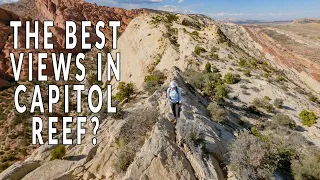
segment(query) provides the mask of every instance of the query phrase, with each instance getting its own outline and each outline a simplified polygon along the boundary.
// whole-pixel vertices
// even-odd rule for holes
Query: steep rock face
[[[54,20],[55,26],[65,30],[65,21],[73,21],[80,25],[82,21],[91,21],[92,25],[96,25],[97,21],[103,21],[106,23],[106,27],[102,31],[106,36],[107,40],[105,45],[110,45],[110,41],[112,38],[112,29],[108,25],[108,20],[117,20],[121,21],[121,26],[119,30],[120,33],[124,31],[131,20],[135,17],[144,13],[148,12],[147,10],[137,9],[129,11],[121,8],[113,8],[105,6],[100,6],[80,0],[35,0],[36,5],[39,11],[39,15],[38,16],[40,20]],[[53,32],[58,39],[62,47],[64,47],[65,33],[58,30]],[[87,29],[91,34],[91,38],[88,39],[88,43],[93,43],[98,40],[95,34],[95,30],[91,28]],[[77,27],[78,42],[81,42],[81,26]],[[82,53],[81,46],[78,46],[72,51],[76,53],[81,51]]]
[[[118,138],[122,136],[121,129],[128,123],[132,123],[128,117],[122,120],[116,120],[109,117],[101,119],[100,131],[98,136],[99,140],[97,145],[93,147],[90,133],[84,137],[82,145],[72,145],[66,147],[67,151],[64,160],[58,160],[50,161],[50,151],[57,146],[47,145],[42,146],[38,149],[23,163],[18,163],[14,166],[19,166],[23,169],[27,169],[29,162],[41,162],[41,166],[30,172],[26,171],[22,179],[33,179],[41,177],[41,179],[73,179],[88,179],[92,178],[101,179],[163,179],[225,179],[220,163],[224,162],[226,155],[226,148],[234,136],[223,129],[223,127],[209,120],[205,112],[205,103],[199,94],[188,88],[182,79],[178,70],[173,70],[173,72],[168,74],[167,84],[172,79],[176,80],[181,88],[185,98],[185,106],[182,110],[182,115],[176,125],[170,121],[171,113],[169,104],[161,91],[157,91],[150,97],[137,103],[133,106],[125,109],[128,114],[136,112],[147,113],[152,109],[159,111],[159,115],[154,125],[146,135],[143,145],[138,149],[133,160],[128,169],[123,172],[116,171],[114,164],[120,159],[117,159],[119,148],[115,143]],[[207,149],[205,153],[200,146],[193,145],[193,142],[187,141],[191,132],[190,130],[197,131],[203,133],[203,139]],[[1,173],[1,176],[11,179],[14,175],[6,172]],[[92,128],[90,122],[85,126],[89,129]],[[69,136],[75,138],[75,132]]]

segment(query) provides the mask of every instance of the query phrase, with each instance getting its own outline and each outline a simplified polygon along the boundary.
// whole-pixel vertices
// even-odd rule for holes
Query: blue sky
[[[214,18],[248,19],[257,20],[291,20],[301,18],[316,17],[320,17],[320,0],[86,0],[89,2],[93,2],[98,4],[129,9],[136,8],[147,8],[163,10],[182,13],[198,13],[207,15]],[[16,1],[18,0],[0,0],[0,4],[5,2]]]
[[[207,15],[214,18],[248,19],[261,20],[288,20],[309,17],[320,17],[320,0],[86,0],[92,2],[102,5],[115,6],[129,9],[142,7],[147,8],[165,10],[183,13],[199,13]]]

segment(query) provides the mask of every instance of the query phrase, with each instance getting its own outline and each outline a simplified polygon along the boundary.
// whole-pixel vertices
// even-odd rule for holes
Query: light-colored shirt
[[[177,88],[177,90],[170,87],[167,90],[167,96],[171,103],[177,103],[177,102],[181,103],[182,99],[181,93],[181,89],[179,87],[175,87]]]

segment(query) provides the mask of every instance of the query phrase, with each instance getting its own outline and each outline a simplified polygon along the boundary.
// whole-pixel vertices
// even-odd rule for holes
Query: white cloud
[[[166,11],[171,12],[177,12],[178,10],[179,9],[175,6],[167,5],[163,5],[165,6],[158,6],[158,10]]]
[[[253,14],[239,13],[229,13],[221,12],[219,13],[213,13],[209,14],[210,16],[217,17],[234,16],[249,16]]]
[[[190,10],[191,9],[187,9],[182,12],[185,14],[196,14],[196,11]]]
[[[178,3],[180,3],[184,2],[184,0],[179,0]]]

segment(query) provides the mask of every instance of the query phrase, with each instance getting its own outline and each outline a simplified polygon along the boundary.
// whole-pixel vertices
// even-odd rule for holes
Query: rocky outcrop
[[[16,12],[22,15],[21,17],[12,12],[0,8],[0,73],[12,77],[12,69],[10,59],[10,53],[14,52],[17,58],[20,52],[29,53],[34,53],[34,67],[33,71],[36,72],[37,62],[37,52],[48,52],[49,54],[47,64],[47,71],[43,74],[52,75],[51,62],[50,53],[55,52],[59,53],[63,52],[65,53],[69,52],[74,53],[85,52],[81,48],[81,43],[74,49],[69,51],[65,51],[65,32],[64,27],[67,20],[76,22],[79,25],[77,31],[78,42],[81,42],[81,25],[80,27],[81,21],[91,21],[93,26],[99,21],[104,21],[107,27],[102,30],[105,34],[107,39],[106,44],[108,46],[110,45],[110,41],[112,34],[112,30],[108,25],[109,20],[121,20],[121,26],[119,30],[120,33],[124,31],[131,19],[141,14],[148,12],[147,10],[138,9],[129,11],[121,8],[112,8],[104,6],[100,6],[82,1],[75,0],[71,1],[67,0],[36,0],[31,2],[36,10],[37,14],[31,17],[36,17],[35,19],[25,18],[25,14],[19,13],[23,10],[30,11],[24,6],[18,4],[26,5],[26,1],[20,1],[16,4],[7,5],[21,8]],[[39,44],[40,46],[38,50],[34,50],[33,44],[29,50],[25,49],[25,40],[21,37],[25,37],[25,21],[29,20],[33,21],[38,19],[41,20],[54,20],[55,26],[50,30],[53,34],[52,40],[55,50],[43,50],[43,27],[41,23],[39,24],[40,40]],[[23,25],[19,31],[19,49],[13,49],[13,34],[12,30],[9,26],[9,22],[13,20],[21,20]],[[23,62],[21,75],[21,79],[27,79],[28,67],[27,55]],[[94,28],[88,28],[88,30],[91,34],[90,38],[87,39],[87,43],[94,43],[100,40],[96,37]],[[9,85],[9,79],[3,79],[1,75],[0,78],[0,88]],[[13,11],[16,9],[5,6]],[[31,23],[31,27],[33,27],[34,23]],[[35,75],[38,73],[32,73]]]
[[[124,31],[131,20],[135,17],[149,11],[141,9],[127,10],[120,8],[113,8],[105,6],[100,6],[80,0],[35,0],[36,5],[39,11],[39,15],[38,16],[40,20],[54,20],[55,26],[64,29],[65,27],[65,21],[73,21],[77,23],[77,24],[81,24],[81,21],[91,21],[92,25],[96,25],[97,21],[103,21],[106,23],[106,27],[102,31],[106,36],[107,40],[105,45],[110,45],[110,41],[112,38],[112,29],[108,25],[109,20],[117,20],[121,21],[121,26],[119,30],[120,33]],[[62,47],[64,47],[65,35],[64,31],[54,30],[53,32],[58,39]],[[88,30],[91,34],[91,38],[88,39],[88,43],[94,43],[99,40],[95,34],[95,30],[90,28]],[[78,42],[81,42],[81,26],[78,26],[77,33],[78,31]],[[72,51],[76,53],[82,51],[81,46],[79,45]]]
[[[35,19],[38,15],[38,11],[35,4],[35,0],[19,0],[18,2],[12,3],[8,3],[2,4],[1,3],[0,8],[2,8],[15,13],[20,16],[25,18],[29,17]]]
[[[28,161],[26,162],[19,162],[15,164],[1,173],[0,175],[0,179],[10,180],[14,180],[21,179],[25,176],[32,171],[33,171],[37,168],[41,166],[40,161]]]

